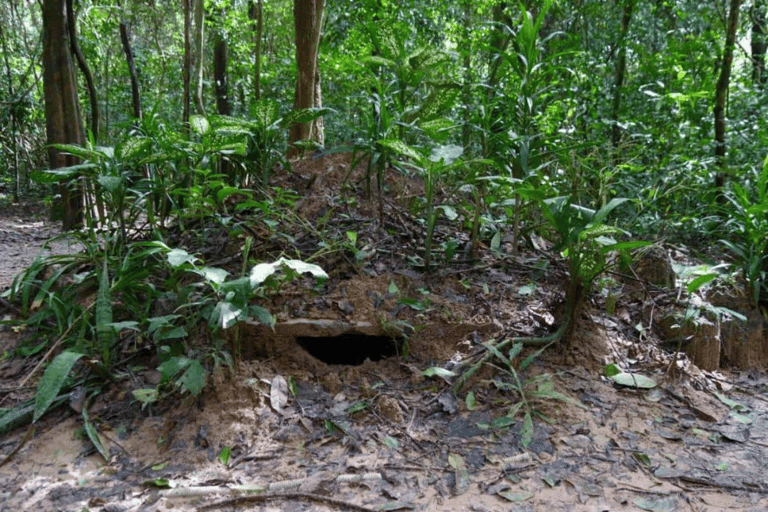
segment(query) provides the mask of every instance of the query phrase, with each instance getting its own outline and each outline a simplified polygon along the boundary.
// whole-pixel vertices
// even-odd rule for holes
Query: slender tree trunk
[[[121,41],[128,66],[131,86],[133,114],[137,120],[142,120],[142,110],[139,83],[133,53],[131,46],[128,28],[125,22],[121,20],[119,27]]]
[[[215,89],[217,112],[222,115],[231,115],[231,106],[229,97],[227,68],[228,64],[228,54],[229,52],[227,40],[220,27],[214,34],[214,58],[213,62]]]
[[[715,184],[717,199],[721,203],[725,201],[722,190],[725,183],[726,161],[726,151],[725,132],[726,128],[725,113],[733,55],[738,25],[738,17],[741,0],[731,0],[726,30],[726,39],[720,73],[716,86],[714,111],[715,145],[715,157],[718,169],[715,178]]]
[[[66,143],[83,145],[85,140],[78,102],[77,86],[71,52],[69,22],[65,0],[43,0],[42,6],[43,22],[43,74],[47,139],[48,143]],[[60,188],[63,207],[63,229],[66,231],[82,227],[84,218],[82,189],[78,188],[71,189],[67,184],[61,184]],[[78,160],[49,146],[48,153],[50,166],[54,169],[76,164]]]
[[[196,83],[195,94],[195,100],[198,114],[202,115],[206,115],[203,96],[204,61],[204,13],[203,0],[193,0],[195,7],[195,57]]]
[[[617,148],[621,139],[621,131],[619,124],[622,94],[622,89],[624,84],[626,69],[626,42],[634,7],[635,0],[624,0],[620,32],[619,48],[616,65],[614,87],[612,105],[612,117],[613,123],[611,135],[612,145]]]
[[[192,21],[191,4],[192,0],[183,0],[184,20],[184,42],[183,75],[183,124],[188,127],[190,117],[191,103],[191,96],[190,92],[192,59],[191,50],[191,25]]]
[[[76,58],[79,67],[86,81],[86,87],[89,95],[91,110],[91,118],[90,127],[94,141],[98,140],[99,132],[99,110],[97,94],[92,74],[78,43],[76,28],[76,17],[73,7],[73,0],[66,0],[67,15],[69,20],[68,28],[72,53]]]
[[[465,46],[462,50],[463,54],[463,73],[462,96],[464,112],[464,120],[462,126],[462,144],[466,151],[469,149],[471,134],[471,115],[470,111],[471,99],[472,70],[471,61],[472,53],[471,40],[472,2],[469,0],[463,0],[463,15],[462,20],[463,24],[462,28],[463,32],[462,36]]]
[[[766,19],[766,0],[755,0],[751,10],[752,20],[751,43],[752,75],[753,83],[762,89],[765,85],[767,78],[765,64],[766,52],[768,49],[768,22]]]
[[[320,72],[318,65],[318,52],[321,34],[324,4],[324,0],[294,0],[294,14],[297,69],[297,77],[294,101],[294,109],[301,109],[322,107]],[[304,140],[312,141],[322,146],[324,145],[324,131],[322,117],[308,123],[294,123],[291,127],[289,137],[290,147],[288,157],[299,155],[301,151],[294,143]]]
[[[252,0],[250,11],[250,18],[255,21],[254,26],[254,54],[255,58],[254,75],[254,95],[255,101],[261,100],[261,82],[260,78],[261,70],[262,45],[263,37],[263,0]]]

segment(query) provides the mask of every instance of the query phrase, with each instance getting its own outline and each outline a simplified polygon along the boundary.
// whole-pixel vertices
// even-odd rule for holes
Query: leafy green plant
[[[425,270],[429,271],[432,263],[432,249],[435,226],[440,212],[443,212],[452,219],[456,218],[455,210],[448,205],[435,206],[435,197],[441,177],[453,169],[465,165],[457,159],[463,154],[463,150],[460,146],[452,145],[437,146],[431,152],[429,156],[424,155],[399,140],[393,139],[385,139],[379,143],[410,159],[409,165],[422,174],[425,185],[425,210],[426,230],[424,254],[423,258]]]
[[[524,347],[523,343],[514,343],[508,353],[504,354],[501,347],[504,343],[495,345],[492,341],[482,344],[493,355],[490,364],[501,371],[502,375],[508,379],[498,378],[491,379],[491,383],[500,390],[514,392],[517,398],[514,405],[510,406],[505,415],[495,420],[491,427],[507,427],[514,423],[518,414],[522,412],[523,418],[521,433],[521,443],[525,448],[531,443],[533,435],[533,416],[537,415],[547,420],[545,416],[534,407],[537,401],[549,401],[553,400],[568,403],[586,409],[582,404],[561,392],[555,390],[551,374],[543,373],[525,381],[521,379],[519,372],[523,372],[547,347],[543,347],[528,356],[516,365],[516,359],[521,353]]]
[[[722,272],[731,265],[726,264],[714,265],[716,266],[702,265],[691,266],[673,265],[673,269],[679,277],[680,287],[678,294],[678,298],[685,293],[686,299],[681,309],[676,309],[671,316],[672,323],[669,330],[674,333],[677,343],[674,356],[667,371],[673,375],[676,371],[677,356],[685,343],[694,338],[699,329],[705,326],[712,326],[714,322],[718,324],[725,319],[732,318],[744,322],[748,319],[743,315],[726,307],[713,305],[700,294],[697,294],[702,288],[717,280],[727,279],[727,275]]]
[[[721,240],[735,258],[736,265],[740,267],[745,280],[748,295],[755,307],[762,297],[768,297],[768,158],[766,158],[760,172],[754,171],[751,188],[734,182],[731,190],[724,193],[731,207],[725,212],[729,217],[724,225],[731,238]]]
[[[619,253],[628,259],[630,250],[650,244],[642,241],[616,241],[613,237],[617,235],[627,235],[624,231],[606,223],[608,215],[617,207],[629,200],[622,198],[614,198],[597,211],[570,202],[568,197],[561,196],[542,200],[542,215],[554,232],[556,240],[553,250],[561,252],[568,262],[570,280],[566,291],[567,329],[572,329],[581,303],[586,294],[590,292],[594,281],[606,269],[610,262],[609,255],[613,253]]]
[[[206,322],[214,341],[221,340],[223,333],[245,320],[252,319],[269,326],[274,325],[274,318],[268,309],[251,302],[255,297],[278,293],[283,284],[293,280],[304,273],[308,273],[318,280],[325,280],[328,276],[319,266],[301,261],[282,258],[272,263],[262,263],[253,267],[248,275],[229,279],[229,273],[224,269],[206,266],[196,257],[184,250],[171,248],[162,242],[152,242],[148,244],[161,250],[174,273],[171,282],[186,282],[179,290],[178,303],[175,309],[190,311],[184,316],[187,323],[194,325],[200,320]],[[175,384],[183,390],[197,394],[204,388],[205,374],[200,358],[190,357],[189,350],[179,354],[170,346],[163,349],[166,355],[160,369],[164,383],[176,378]],[[150,319],[149,333],[154,333],[158,341],[187,337],[187,331],[174,324],[181,316],[174,314]],[[236,358],[239,352],[237,331],[232,342]],[[195,277],[190,283],[188,275]]]
[[[459,91],[452,82],[439,80],[434,76],[436,67],[448,60],[447,54],[425,44],[409,50],[403,36],[391,26],[376,24],[366,28],[375,53],[363,58],[370,93],[366,101],[373,107],[366,119],[365,137],[359,138],[352,147],[353,156],[350,174],[362,160],[367,158],[366,181],[366,192],[369,198],[372,194],[371,182],[374,172],[376,176],[380,218],[383,216],[383,194],[386,169],[395,164],[394,156],[399,152],[385,141],[397,141],[405,144],[415,139],[420,134],[428,132],[432,139],[445,141],[448,135],[448,128],[454,126],[452,122],[442,117],[455,106]]]

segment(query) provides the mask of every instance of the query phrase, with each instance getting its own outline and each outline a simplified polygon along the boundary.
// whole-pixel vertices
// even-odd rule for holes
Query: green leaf
[[[701,275],[692,280],[687,286],[688,293],[693,293],[706,284],[712,281],[720,275],[717,273],[709,273],[707,274]]]
[[[222,465],[227,466],[231,456],[231,447],[227,445],[226,445],[221,451],[218,456],[218,459]]]
[[[524,419],[523,424],[521,431],[521,443],[524,448],[528,447],[532,441],[533,433],[533,426],[532,417],[530,412],[526,411],[524,415]]]
[[[107,258],[104,258],[95,308],[96,308],[95,316],[96,324],[97,338],[102,351],[102,356],[105,366],[109,367],[111,343],[115,338],[115,331],[113,325],[113,315],[108,268]]]
[[[132,136],[124,139],[115,147],[115,155],[118,160],[125,161],[136,160],[146,155],[151,148],[152,144],[152,140],[147,137],[140,137]]]
[[[462,146],[456,145],[444,145],[433,148],[429,158],[432,162],[442,162],[446,165],[450,165],[453,161],[462,156],[464,150]]]
[[[105,175],[101,175],[97,177],[97,182],[107,191],[111,193],[118,191],[122,184],[124,180],[119,176]]]
[[[492,422],[490,426],[493,429],[503,429],[511,426],[516,423],[514,416],[516,413],[511,413],[506,415],[495,418]]]
[[[422,159],[421,155],[412,148],[399,139],[380,139],[377,143],[403,156],[410,158],[416,162],[420,162]]]
[[[142,404],[142,409],[151,404],[157,402],[159,395],[157,388],[140,388],[132,391],[134,399]]]
[[[423,371],[422,375],[426,377],[438,376],[444,378],[452,377],[456,375],[453,371],[438,367],[430,367]]]
[[[748,409],[746,406],[729,398],[723,394],[718,392],[714,392],[715,396],[723,403],[732,409],[738,411],[743,411]]]
[[[633,452],[633,456],[636,460],[642,464],[647,467],[651,467],[652,462],[648,455],[642,452]]]
[[[86,162],[100,162],[106,159],[111,159],[114,155],[114,149],[110,147],[104,147],[88,148],[72,144],[64,144],[56,143],[49,146],[52,147],[62,152],[67,153]]]
[[[166,257],[170,265],[175,268],[187,263],[194,264],[197,258],[190,254],[186,250],[174,248],[169,251]]]
[[[190,116],[189,123],[192,130],[197,134],[202,135],[208,133],[211,129],[210,123],[208,121],[205,117],[198,115]]]
[[[37,421],[54,401],[59,393],[69,373],[75,364],[84,354],[67,350],[56,356],[46,370],[39,384],[35,394],[35,411],[33,417],[33,423]]]
[[[621,386],[645,389],[650,389],[656,387],[657,383],[652,379],[642,375],[622,372],[609,377]]]
[[[111,460],[108,452],[103,445],[97,430],[89,418],[87,407],[83,407],[82,412],[84,423],[84,429],[90,441],[106,461]]]
[[[266,326],[271,327],[275,326],[275,320],[274,316],[270,312],[270,311],[260,306],[253,305],[249,307],[249,315],[260,323]]]
[[[200,269],[195,271],[198,274],[208,281],[217,285],[219,285],[223,283],[229,273],[225,270],[220,268],[210,267],[204,267]]]
[[[319,118],[334,112],[334,110],[329,108],[308,108],[304,109],[296,110],[287,113],[280,123],[284,126],[288,126],[292,124],[300,124],[309,123]]]
[[[184,356],[177,356],[169,359],[161,364],[158,368],[161,374],[161,382],[167,382],[179,373],[183,369],[188,367],[192,362],[192,360]]]
[[[181,389],[189,392],[196,396],[204,389],[206,382],[206,373],[199,360],[192,360],[186,370],[176,382]]]
[[[244,310],[231,302],[225,300],[217,303],[211,316],[211,325],[224,329],[228,329],[244,318]]]
[[[158,478],[153,480],[145,481],[142,485],[165,489],[170,487],[170,480],[166,478]]]
[[[460,455],[452,452],[448,457],[448,464],[454,469],[455,481],[455,493],[458,495],[465,493],[468,489],[469,485],[469,475],[464,458]]]
[[[438,209],[442,210],[445,215],[448,219],[452,221],[457,219],[458,218],[458,214],[454,208],[450,206],[446,205],[440,205],[442,206],[438,206]]]
[[[592,219],[594,223],[603,223],[612,210],[630,200],[627,198],[614,198],[596,213]]]
[[[474,392],[470,391],[465,398],[465,404],[468,410],[472,411],[476,409],[477,408],[477,404]]]
[[[536,285],[534,284],[528,284],[530,285],[525,285],[520,287],[517,291],[517,295],[521,296],[525,296],[530,295],[534,293],[536,289]]]
[[[254,120],[258,128],[263,129],[268,127],[275,123],[279,120],[279,104],[276,100],[264,98],[251,107],[251,116]]]
[[[603,367],[603,374],[607,377],[612,377],[623,372],[623,371],[618,365],[614,364],[609,364]]]
[[[299,260],[281,258],[273,263],[264,263],[254,266],[250,274],[250,284],[254,289],[261,285],[267,278],[273,274],[284,265],[294,271],[300,274],[308,273],[317,279],[326,279],[329,277],[322,268],[314,264],[304,262]]]
[[[86,174],[81,171],[97,169],[97,165],[90,163],[86,163],[65,167],[54,169],[30,172],[29,179],[38,183],[49,184],[71,179],[84,174]]]

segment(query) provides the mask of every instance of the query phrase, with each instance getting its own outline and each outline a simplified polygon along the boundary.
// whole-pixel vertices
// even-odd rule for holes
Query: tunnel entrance
[[[295,338],[296,342],[310,354],[317,359],[327,364],[356,366],[362,364],[368,359],[375,361],[402,354],[404,339],[381,335],[369,335],[361,333],[348,332],[335,336],[301,336]]]

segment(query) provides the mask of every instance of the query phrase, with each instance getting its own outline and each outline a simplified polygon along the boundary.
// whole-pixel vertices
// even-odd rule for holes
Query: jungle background
[[[391,501],[391,507],[443,510],[480,506],[497,507],[499,499],[528,506],[602,506],[609,501],[646,510],[673,510],[682,503],[717,506],[691,494],[691,484],[734,498],[727,506],[758,510],[764,503],[759,466],[765,415],[761,371],[768,358],[765,311],[768,294],[768,177],[765,60],[768,1],[459,1],[442,5],[418,1],[138,1],[9,0],[0,7],[0,188],[9,261],[3,268],[2,432],[9,432],[3,465],[26,453],[13,474],[2,474],[4,493],[20,503],[105,508],[120,493],[133,495],[131,508],[156,507],[173,498],[200,505],[168,483],[185,476],[184,488],[207,482],[206,500],[256,472],[273,481],[312,477],[288,495],[282,485],[238,489],[298,507],[367,508],[349,481]],[[89,447],[65,462],[26,464],[47,441],[65,418]],[[68,495],[45,465],[87,482],[113,474],[133,475]],[[662,468],[675,441],[691,447],[690,458]],[[640,412],[610,423],[619,402]],[[600,470],[634,488],[601,485]],[[215,476],[192,478],[202,463],[215,465]],[[577,453],[590,459],[585,467],[560,462]],[[481,438],[483,454],[454,439]],[[722,441],[744,443],[753,437],[742,451],[722,448]],[[211,506],[251,506],[238,498]],[[722,460],[702,460],[717,446]],[[412,478],[386,472],[425,472]]]

